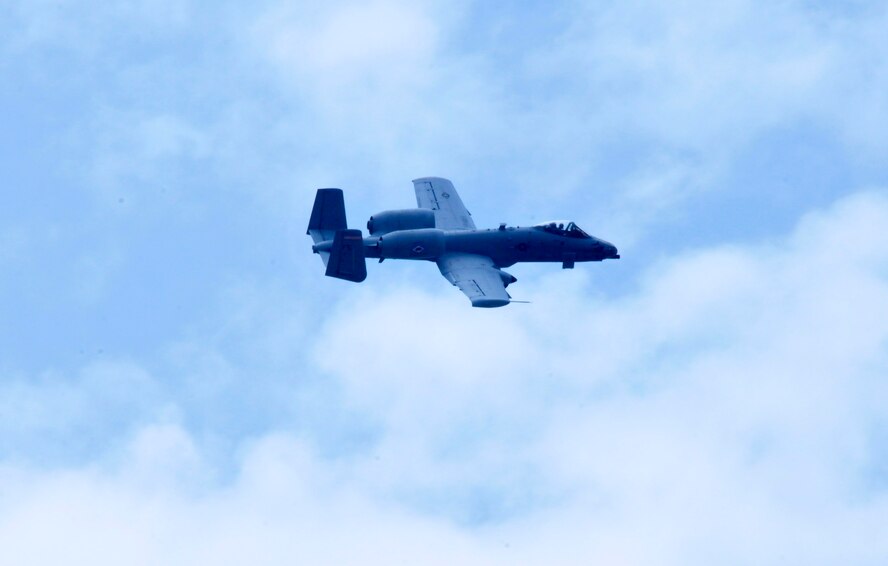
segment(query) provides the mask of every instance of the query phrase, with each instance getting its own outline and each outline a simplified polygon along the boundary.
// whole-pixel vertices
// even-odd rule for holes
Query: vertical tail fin
[[[337,231],[347,229],[347,225],[343,194],[342,189],[332,188],[322,188],[317,191],[307,231],[315,243],[332,240]]]
[[[367,275],[365,254],[361,230],[350,230],[344,229],[335,232],[326,271],[327,276],[333,277],[355,282],[361,282],[365,280]]]

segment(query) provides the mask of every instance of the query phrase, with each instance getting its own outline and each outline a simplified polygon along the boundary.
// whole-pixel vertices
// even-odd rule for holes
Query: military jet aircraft
[[[571,221],[552,221],[529,227],[507,227],[505,223],[494,229],[478,229],[451,182],[444,178],[426,177],[413,180],[418,209],[388,210],[371,216],[367,224],[369,236],[365,238],[360,230],[347,228],[343,193],[339,188],[318,188],[307,232],[314,241],[313,252],[320,255],[326,266],[326,275],[359,283],[366,279],[366,258],[421,260],[436,262],[441,274],[468,297],[474,307],[502,307],[514,301],[505,289],[518,279],[501,269],[519,262],[560,262],[565,269],[572,269],[576,262],[597,261],[620,258],[616,247],[609,242],[590,236]]]

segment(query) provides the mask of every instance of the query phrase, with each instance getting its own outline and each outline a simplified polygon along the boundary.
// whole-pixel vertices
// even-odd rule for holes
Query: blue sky
[[[117,3],[9,1],[0,6],[0,157],[4,203],[0,212],[0,559],[12,563],[419,563],[883,564],[888,557],[883,527],[888,521],[888,191],[888,7],[882,2],[517,2],[505,7],[475,2],[213,2],[154,0]],[[431,174],[452,178],[479,225],[524,224],[568,215],[591,233],[617,243],[624,259],[562,272],[557,266],[518,265],[513,296],[534,302],[491,311],[475,309],[430,266],[385,262],[360,287],[326,278],[304,232],[316,187],[343,187],[350,223],[360,228],[372,212],[414,205],[411,179]]]

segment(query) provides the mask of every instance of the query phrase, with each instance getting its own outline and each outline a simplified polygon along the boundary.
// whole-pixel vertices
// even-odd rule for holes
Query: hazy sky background
[[[886,564],[888,557],[888,7],[883,1],[469,2],[404,1],[338,2],[139,0],[124,2],[6,0],[0,9],[0,562],[11,564],[435,564]],[[517,265],[512,295],[533,304],[477,310],[428,263],[370,264],[369,279],[359,286],[325,277],[305,231],[316,187],[343,187],[350,224],[360,228],[372,212],[415,205],[410,179],[430,174],[451,178],[482,228],[565,217],[618,246],[624,259],[562,271],[558,265]]]

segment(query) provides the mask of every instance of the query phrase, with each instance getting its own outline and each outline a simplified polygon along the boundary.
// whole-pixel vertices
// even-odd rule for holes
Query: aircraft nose
[[[595,244],[597,255],[602,259],[619,259],[620,257],[617,248],[611,243],[604,240],[598,239]]]

